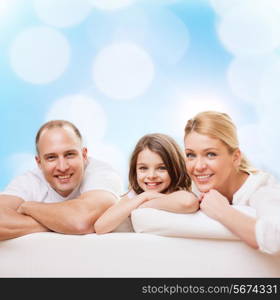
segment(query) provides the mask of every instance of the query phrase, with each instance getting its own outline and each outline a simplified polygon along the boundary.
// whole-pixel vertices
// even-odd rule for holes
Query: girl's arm
[[[171,212],[180,213],[191,213],[197,211],[199,208],[199,203],[198,199],[193,193],[185,191],[177,191],[172,193],[164,195],[160,197],[154,198],[148,201],[147,201],[140,206],[142,208],[146,207],[164,210]]]
[[[132,210],[136,209],[140,205],[147,200],[151,199],[151,193],[144,192],[136,196],[131,199],[127,195],[122,198],[115,204],[105,211],[105,213],[101,215],[101,217],[95,222],[94,227],[96,234],[102,234],[106,233],[111,232],[119,226],[126,218],[130,216]]]
[[[253,248],[257,249],[258,245],[256,239],[255,229],[256,223],[256,219],[241,212],[232,207],[226,197],[225,197],[216,190],[210,190],[209,192],[205,193],[202,199],[200,206],[201,210],[210,217],[218,221],[228,228],[231,231],[238,236],[246,243]]]

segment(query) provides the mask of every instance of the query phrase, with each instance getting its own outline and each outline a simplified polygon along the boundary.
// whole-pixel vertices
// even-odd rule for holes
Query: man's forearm
[[[104,212],[108,208],[115,203],[116,200],[114,195],[109,192],[98,190],[86,192],[77,198],[57,203],[24,202],[19,208],[19,212],[30,216],[53,231],[66,234],[85,234],[94,232],[94,223]]]
[[[72,207],[63,203],[49,203],[29,202],[25,202],[19,207],[19,211],[24,214],[33,218],[47,227],[56,232],[70,234],[74,234],[76,230],[71,226],[75,224],[75,215]]]
[[[13,210],[8,208],[9,209],[1,210],[0,227],[0,240],[5,240],[15,238],[32,233],[39,232],[43,232],[50,231],[49,229],[35,220],[31,217],[20,214]]]

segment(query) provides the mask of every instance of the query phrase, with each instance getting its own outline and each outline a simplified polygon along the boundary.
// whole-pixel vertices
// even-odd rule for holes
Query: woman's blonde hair
[[[137,161],[139,153],[144,150],[147,149],[158,154],[162,159],[164,163],[171,180],[171,182],[169,186],[165,192],[170,193],[179,190],[185,190],[189,191],[191,184],[191,180],[186,171],[185,160],[183,152],[178,145],[174,139],[167,135],[158,133],[153,134],[148,134],[144,136],[140,139],[136,145],[134,150],[131,156],[129,166],[129,188],[135,191],[136,194],[139,194],[143,192],[143,190],[139,185],[137,179]]]
[[[196,132],[200,134],[206,135],[212,138],[219,139],[228,149],[229,153],[233,153],[237,149],[239,148],[239,144],[237,134],[237,130],[232,120],[228,114],[214,111],[205,111],[199,113],[193,118],[188,120],[185,129],[185,134],[184,138],[192,132]],[[242,152],[241,161],[239,166],[238,171],[242,171],[247,173],[256,172],[257,170],[253,168],[251,164]]]

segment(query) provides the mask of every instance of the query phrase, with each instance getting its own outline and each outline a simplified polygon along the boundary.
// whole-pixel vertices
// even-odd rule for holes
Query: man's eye
[[[75,156],[75,153],[67,153],[66,155],[67,157],[71,157]]]
[[[51,161],[49,160],[54,160],[55,158],[55,156],[49,156],[48,155],[47,160]]]

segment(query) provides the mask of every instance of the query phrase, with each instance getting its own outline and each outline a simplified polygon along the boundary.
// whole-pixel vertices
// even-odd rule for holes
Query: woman
[[[193,191],[200,196],[200,209],[210,217],[220,222],[249,245],[264,252],[273,253],[280,251],[280,222],[278,225],[278,215],[280,218],[280,187],[271,175],[262,171],[254,169],[239,149],[236,128],[228,114],[212,111],[198,113],[193,119],[188,120],[185,130],[184,142],[185,146],[187,171],[193,182]],[[256,218],[249,216],[234,208],[231,204],[238,205],[247,205],[256,209]]]

